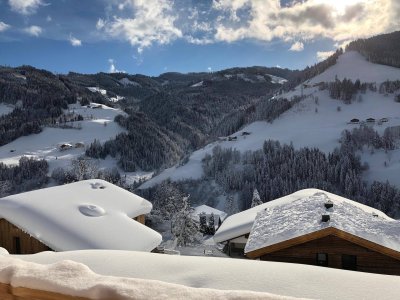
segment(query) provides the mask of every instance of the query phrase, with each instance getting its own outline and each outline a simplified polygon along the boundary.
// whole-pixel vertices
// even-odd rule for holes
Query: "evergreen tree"
[[[208,229],[209,227],[209,234],[214,235],[215,233],[215,217],[213,213],[212,212],[209,218]]]
[[[259,205],[263,204],[263,203],[260,197],[258,190],[255,188],[253,192],[253,195],[251,204],[251,208],[252,208]]]
[[[201,212],[199,216],[200,222],[200,232],[205,233],[207,232],[207,217],[205,213],[203,211],[202,214]]]
[[[189,204],[188,195],[182,199],[183,206],[181,210],[173,216],[171,225],[171,229],[172,233],[176,238],[177,246],[185,246],[189,244],[194,244],[199,242],[200,238],[198,232],[199,228],[197,223],[193,220],[192,215],[192,210]]]

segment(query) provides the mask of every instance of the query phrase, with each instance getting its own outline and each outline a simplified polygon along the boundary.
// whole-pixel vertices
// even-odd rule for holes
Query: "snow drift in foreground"
[[[400,292],[400,276],[393,276],[358,272],[305,265],[240,259],[207,257],[180,256],[127,251],[90,250],[52,253],[44,252],[33,255],[20,255],[11,257],[42,264],[50,264],[68,260],[82,263],[99,275],[156,280],[156,284],[147,286],[148,291],[154,290],[155,295],[161,295],[165,290],[163,284],[160,291],[157,285],[159,281],[171,283],[176,288],[175,284],[198,288],[225,290],[245,290],[257,292],[264,292],[277,295],[318,299],[370,299],[376,300],[397,299]],[[205,297],[201,289],[190,290],[182,289],[182,291],[192,292],[191,297],[199,297],[205,299],[213,298],[213,296]],[[226,292],[230,294],[214,294],[222,298],[227,297],[233,292]],[[262,294],[266,299],[273,296]],[[171,293],[170,298],[176,298]],[[252,295],[249,299],[255,299]]]
[[[25,261],[7,256],[0,256],[0,283],[9,284],[14,287],[21,287],[79,297],[94,299],[209,299],[294,299],[287,297],[279,296],[265,293],[246,291],[229,291],[197,288],[151,280],[128,278],[123,278],[99,275],[90,270],[90,268],[83,264],[67,260],[48,265],[42,265]]]

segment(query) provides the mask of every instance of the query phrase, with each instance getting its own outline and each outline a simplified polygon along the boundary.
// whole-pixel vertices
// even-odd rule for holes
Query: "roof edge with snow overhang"
[[[85,249],[104,249],[150,251],[157,247],[162,242],[161,234],[132,219],[138,216],[149,213],[153,205],[148,201],[130,192],[103,180],[92,179],[54,187],[13,195],[0,199],[0,217],[5,219],[44,244],[56,251],[78,250]]]

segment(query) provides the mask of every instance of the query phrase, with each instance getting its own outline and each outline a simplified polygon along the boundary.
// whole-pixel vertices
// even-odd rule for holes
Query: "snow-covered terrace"
[[[38,289],[94,299],[243,299],[287,299],[286,296],[316,299],[378,299],[382,300],[397,299],[400,292],[400,276],[394,276],[364,273],[306,265],[261,261],[224,258],[179,256],[140,252],[99,250],[85,250],[66,252],[44,252],[33,255],[0,255],[0,283],[10,283],[14,287],[24,287]]]

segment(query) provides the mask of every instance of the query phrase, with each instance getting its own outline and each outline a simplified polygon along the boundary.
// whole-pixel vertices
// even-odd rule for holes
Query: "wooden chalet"
[[[5,248],[10,254],[32,254],[44,251],[64,251],[86,249],[110,249],[144,251],[151,251],[161,243],[161,236],[153,230],[145,226],[145,215],[151,212],[152,206],[150,202],[125,190],[105,181],[97,180],[87,180],[10,196],[0,199],[0,247]]]
[[[395,275],[400,275],[400,252],[391,249],[349,233],[332,227],[330,227],[311,233],[300,236],[269,246],[246,253],[246,256],[250,258],[259,258],[259,260],[306,264],[357,271]]]
[[[393,275],[400,275],[400,222],[392,219],[378,211],[371,211],[372,209],[350,200],[344,201],[329,196],[324,192],[291,202],[259,213],[254,223],[245,248],[245,255],[249,258],[271,261],[306,264],[358,271]]]

